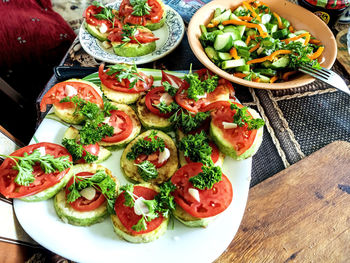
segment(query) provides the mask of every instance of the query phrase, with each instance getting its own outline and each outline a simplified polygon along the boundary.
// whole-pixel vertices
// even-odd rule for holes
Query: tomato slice
[[[151,7],[150,13],[142,16],[131,15],[134,11],[134,9],[129,0],[123,0],[120,6],[119,11],[119,15],[124,18],[124,23],[127,23],[141,25],[145,26],[148,22],[156,23],[160,21],[163,16],[164,11],[162,7],[158,1],[154,0],[147,0],[147,4]]]
[[[68,204],[73,208],[73,209],[82,212],[91,211],[96,209],[102,205],[106,200],[106,199],[102,193],[97,189],[94,197],[91,201],[82,196],[77,199],[73,202]],[[67,189],[73,184],[75,178],[75,182],[80,181],[82,181],[82,179],[76,177],[88,178],[93,177],[91,176],[95,174],[94,173],[88,172],[80,172],[73,177],[71,178],[66,187],[66,197],[71,192]]]
[[[137,231],[132,230],[132,226],[136,225],[143,216],[135,214],[133,207],[129,207],[124,205],[125,200],[124,193],[121,193],[117,198],[115,204],[115,210],[116,214],[121,222],[128,232],[134,235],[138,235],[151,232],[160,226],[164,219],[164,218],[161,214],[156,218],[148,222],[146,222],[147,226],[147,230]],[[134,195],[139,196],[137,197],[142,197],[146,200],[153,200],[158,193],[152,189],[146,187],[140,186],[134,186],[134,192],[133,190]]]
[[[122,23],[116,18],[114,18],[113,23],[113,25],[111,21],[104,19],[99,19],[95,17],[95,15],[100,14],[103,8],[92,5],[89,5],[85,10],[83,14],[83,16],[85,19],[86,23],[93,26],[100,26],[104,23],[107,27],[107,31],[109,31],[114,28],[122,28]]]
[[[222,122],[233,122],[233,117],[237,111],[230,109],[230,102],[217,102],[206,108],[215,108],[212,113],[212,121],[215,126],[219,127],[223,134],[225,140],[229,141],[236,151],[238,156],[242,154],[251,147],[254,142],[255,138],[257,134],[257,130],[248,130],[246,123],[244,126],[231,129],[224,129]],[[240,108],[243,108],[243,105],[235,102],[231,102],[236,105]],[[248,111],[249,116],[253,116]]]
[[[163,117],[167,118],[171,116],[173,112],[165,113],[161,113],[158,108],[153,105],[157,105],[161,102],[161,98],[165,98],[166,101],[164,101],[167,105],[171,104],[173,102],[173,98],[165,91],[164,87],[160,86],[162,87],[157,87],[152,89],[146,94],[145,99],[145,104],[148,110],[154,114]]]
[[[172,176],[171,181],[178,188],[173,193],[175,202],[188,213],[193,216],[199,218],[205,218],[217,215],[225,210],[231,204],[233,193],[232,186],[227,177],[223,173],[222,180],[214,185],[212,189],[201,190],[197,189],[199,193],[200,201],[199,203],[193,196],[189,194],[189,188],[195,188],[189,180],[189,178],[195,176],[202,171],[202,163],[191,163],[182,167]]]
[[[219,152],[220,154],[218,147],[214,144],[216,143],[210,142],[209,141],[209,145],[211,148],[212,149],[211,158],[214,164],[218,161],[219,157]],[[191,161],[191,159],[187,156],[185,156],[185,161],[186,159],[187,163],[193,163],[193,161]]]
[[[113,90],[128,93],[138,93],[143,92],[149,89],[153,84],[153,78],[152,76],[148,76],[141,72],[138,72],[138,76],[142,78],[144,81],[139,80],[135,85],[133,88],[129,88],[130,82],[128,79],[123,79],[122,82],[119,82],[116,77],[116,73],[109,76],[106,72],[110,71],[108,70],[104,71],[104,64],[101,64],[99,68],[99,77],[100,79],[102,84],[108,88]]]
[[[114,133],[111,137],[107,136],[102,139],[102,141],[107,142],[119,142],[129,137],[129,136],[132,132],[133,128],[133,123],[130,117],[124,112],[120,110],[111,110],[111,115],[109,119],[109,125],[113,127],[114,127]]]
[[[180,88],[184,81],[185,80],[183,80],[176,76],[165,72],[166,71],[162,71],[162,77],[161,82],[167,82],[173,86],[177,88]]]
[[[82,146],[84,150],[83,151],[82,156],[83,157],[75,162],[80,164],[82,163],[86,163],[85,159],[84,158],[88,152],[93,155],[96,156],[98,156],[100,151],[100,147],[98,143],[93,144],[85,145]]]
[[[68,168],[61,172],[57,172],[46,174],[44,172],[39,165],[34,165],[33,167],[35,178],[34,182],[27,186],[19,185],[14,182],[14,180],[19,172],[13,169],[15,162],[8,157],[0,166],[0,193],[4,195],[7,198],[17,198],[29,196],[33,195],[59,183],[62,178],[67,174],[70,168]],[[41,147],[45,147],[45,152],[55,157],[65,156],[69,156],[69,160],[72,161],[72,157],[65,147],[56,144],[47,142],[43,142],[24,147],[13,152],[10,156],[22,156],[26,153],[30,154],[36,149]]]
[[[155,165],[156,168],[159,168],[165,165],[169,159],[166,160],[160,163],[159,162],[159,155],[160,153],[158,149],[157,151],[153,153],[148,155],[144,154],[140,154],[135,160],[135,163],[138,164],[142,163],[142,162],[147,160],[148,161]],[[144,140],[151,140],[147,137],[145,137]],[[165,143],[165,148],[168,148],[166,144]],[[159,137],[155,136],[155,140],[156,139]]]
[[[67,86],[71,89],[73,88],[77,91],[77,96],[87,101],[97,104],[101,108],[103,108],[103,100],[100,94],[90,85],[86,83],[75,81],[67,81],[58,83],[51,88],[43,97],[40,104],[40,108],[41,112],[45,112],[47,105],[52,104],[61,109],[75,108],[73,102],[59,102],[64,98],[70,95]]]
[[[136,35],[130,36],[130,40],[129,43],[135,43],[133,44],[140,43],[142,43],[141,44],[153,42],[159,39],[160,38],[155,37],[155,35],[151,32],[147,30],[142,30],[140,27],[135,34]],[[108,36],[108,39],[112,42],[121,42],[122,44],[122,40],[124,37],[124,33],[122,29],[123,28],[116,28],[112,30]]]

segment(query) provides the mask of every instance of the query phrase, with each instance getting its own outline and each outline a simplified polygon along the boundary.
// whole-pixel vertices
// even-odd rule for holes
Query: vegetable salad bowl
[[[228,80],[241,85],[261,89],[283,89],[299,87],[310,83],[315,80],[313,77],[299,73],[287,81],[276,83],[269,83],[255,82],[236,77],[232,74],[227,72],[220,68],[211,61],[205,52],[203,47],[199,39],[201,32],[200,26],[208,24],[212,19],[216,8],[230,9],[234,10],[244,2],[243,0],[214,0],[200,8],[191,19],[188,28],[188,38],[190,46],[193,52],[203,65],[213,72]],[[314,37],[320,41],[325,48],[319,59],[321,66],[327,68],[331,68],[336,58],[337,48],[334,35],[324,22],[312,13],[302,7],[287,1],[275,0],[267,0],[263,1],[271,10],[289,21],[295,30],[306,30]]]

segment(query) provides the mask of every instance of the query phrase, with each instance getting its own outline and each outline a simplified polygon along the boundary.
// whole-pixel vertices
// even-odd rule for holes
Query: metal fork
[[[306,65],[302,65],[298,70],[313,77],[322,81],[350,95],[350,91],[345,82],[338,74],[328,69],[322,67],[321,69],[316,69],[311,66]]]

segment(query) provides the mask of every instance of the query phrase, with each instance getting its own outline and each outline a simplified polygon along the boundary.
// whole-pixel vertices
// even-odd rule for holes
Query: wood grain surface
[[[330,144],[304,159],[254,187],[250,191],[246,210],[239,230],[227,250],[217,259],[215,263],[234,262],[350,262],[350,143],[337,141]]]

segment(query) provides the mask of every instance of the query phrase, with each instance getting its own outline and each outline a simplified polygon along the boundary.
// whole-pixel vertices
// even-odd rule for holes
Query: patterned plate
[[[83,23],[79,32],[79,40],[84,50],[90,55],[99,60],[111,63],[124,63],[131,64],[135,62],[135,64],[144,64],[161,58],[165,56],[175,49],[178,46],[182,39],[184,34],[184,23],[180,15],[175,10],[168,6],[166,6],[167,15],[165,25],[159,29],[152,32],[160,39],[156,41],[156,50],[149,54],[137,57],[124,57],[114,54],[112,48],[106,49],[101,46],[101,42],[87,32]],[[117,1],[107,5],[118,11],[121,0],[117,0]]]

